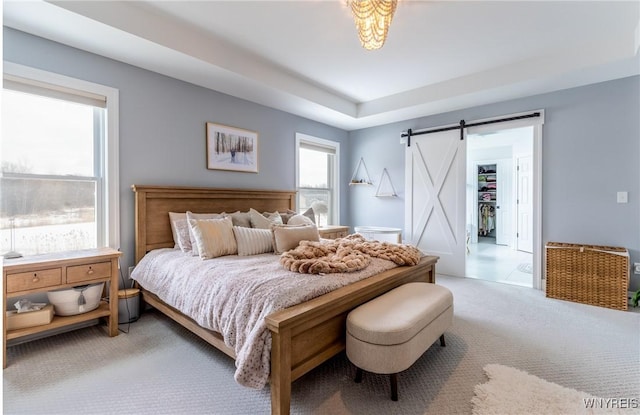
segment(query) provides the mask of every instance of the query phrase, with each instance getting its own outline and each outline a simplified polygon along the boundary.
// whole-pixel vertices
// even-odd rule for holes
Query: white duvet
[[[253,388],[263,388],[269,380],[270,368],[271,336],[264,321],[266,315],[324,294],[396,266],[392,262],[373,257],[369,266],[358,272],[318,275],[297,273],[285,270],[279,263],[279,255],[267,254],[240,257],[235,254],[205,261],[176,249],[160,249],[149,252],[133,270],[131,277],[147,290],[155,294],[165,302],[193,319],[201,326],[221,333],[227,345],[235,350],[236,358],[235,380],[242,385]]]

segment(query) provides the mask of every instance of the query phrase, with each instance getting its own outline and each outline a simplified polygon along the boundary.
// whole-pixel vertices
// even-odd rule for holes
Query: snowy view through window
[[[0,252],[16,251],[24,255],[29,255],[96,247],[98,238],[97,229],[98,216],[96,210],[100,167],[99,158],[95,154],[104,110],[90,106],[4,89],[2,111],[2,140],[0,150],[2,174],[0,181]]]

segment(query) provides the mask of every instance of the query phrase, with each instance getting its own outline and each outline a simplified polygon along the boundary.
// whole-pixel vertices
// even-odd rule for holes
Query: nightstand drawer
[[[110,278],[111,274],[111,262],[102,262],[100,263],[96,263],[67,267],[66,283],[85,282],[100,279]]]
[[[61,268],[53,268],[51,269],[47,269],[35,271],[12,274],[8,274],[6,283],[7,293],[11,293],[24,291],[59,285],[62,283],[62,272]]]
[[[330,239],[334,239],[346,237],[348,234],[349,226],[327,226],[325,227],[319,227],[318,229],[320,238]]]

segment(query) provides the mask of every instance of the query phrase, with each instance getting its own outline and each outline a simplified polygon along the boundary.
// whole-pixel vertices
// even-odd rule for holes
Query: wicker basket
[[[628,310],[627,292],[629,281],[629,255],[627,249],[619,247],[584,245],[565,243],[549,242],[546,246],[546,296],[548,297],[621,310]]]

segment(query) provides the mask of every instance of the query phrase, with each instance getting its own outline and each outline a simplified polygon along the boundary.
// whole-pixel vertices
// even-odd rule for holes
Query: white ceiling
[[[420,1],[400,0],[385,45],[378,51],[366,51],[359,44],[352,16],[344,1],[334,0],[256,1],[18,1],[4,0],[4,25],[241,98],[349,130],[640,74],[640,1],[465,1]]]

